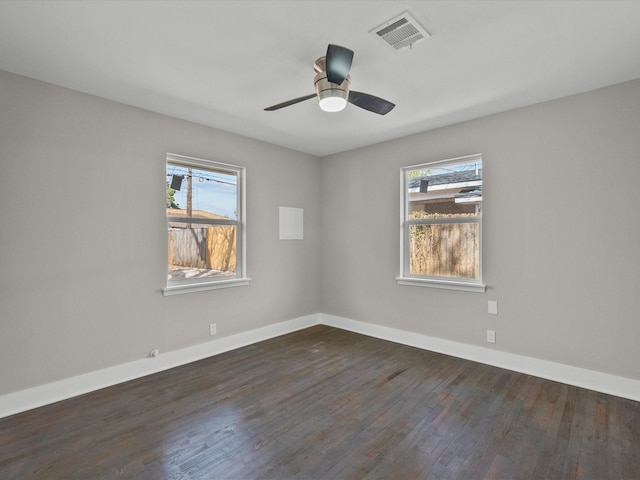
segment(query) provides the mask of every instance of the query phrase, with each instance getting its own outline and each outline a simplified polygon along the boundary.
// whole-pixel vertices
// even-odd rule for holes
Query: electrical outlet
[[[490,343],[496,343],[496,332],[493,330],[487,330],[487,342]]]
[[[216,335],[217,331],[216,325],[215,323],[211,323],[209,327],[209,335],[212,336]]]

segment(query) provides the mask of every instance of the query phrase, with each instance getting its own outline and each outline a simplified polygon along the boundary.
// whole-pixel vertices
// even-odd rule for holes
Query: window
[[[168,247],[167,284],[163,295],[167,295],[249,284],[245,267],[244,186],[245,168],[172,154],[168,154],[166,168]]]
[[[397,280],[399,284],[427,286],[484,292],[486,287],[482,284],[482,158],[480,154],[453,159],[406,167],[401,170],[402,201],[401,206],[401,262],[400,275]]]

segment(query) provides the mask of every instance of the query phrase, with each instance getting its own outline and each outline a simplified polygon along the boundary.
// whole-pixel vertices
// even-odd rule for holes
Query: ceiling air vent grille
[[[416,43],[430,37],[430,34],[411,17],[407,11],[400,15],[371,30],[370,33],[384,41],[388,45],[397,50],[407,47],[411,47]]]

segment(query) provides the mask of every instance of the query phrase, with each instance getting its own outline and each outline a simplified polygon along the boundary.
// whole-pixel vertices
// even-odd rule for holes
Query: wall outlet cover
[[[496,343],[496,332],[493,330],[487,330],[487,342],[490,343]]]

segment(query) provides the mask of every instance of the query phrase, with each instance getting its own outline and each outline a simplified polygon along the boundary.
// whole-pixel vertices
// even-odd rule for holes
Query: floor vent
[[[407,11],[398,16],[373,29],[368,32],[379,38],[396,51],[407,47],[411,47],[418,42],[430,37],[430,34],[422,27],[418,23]]]

